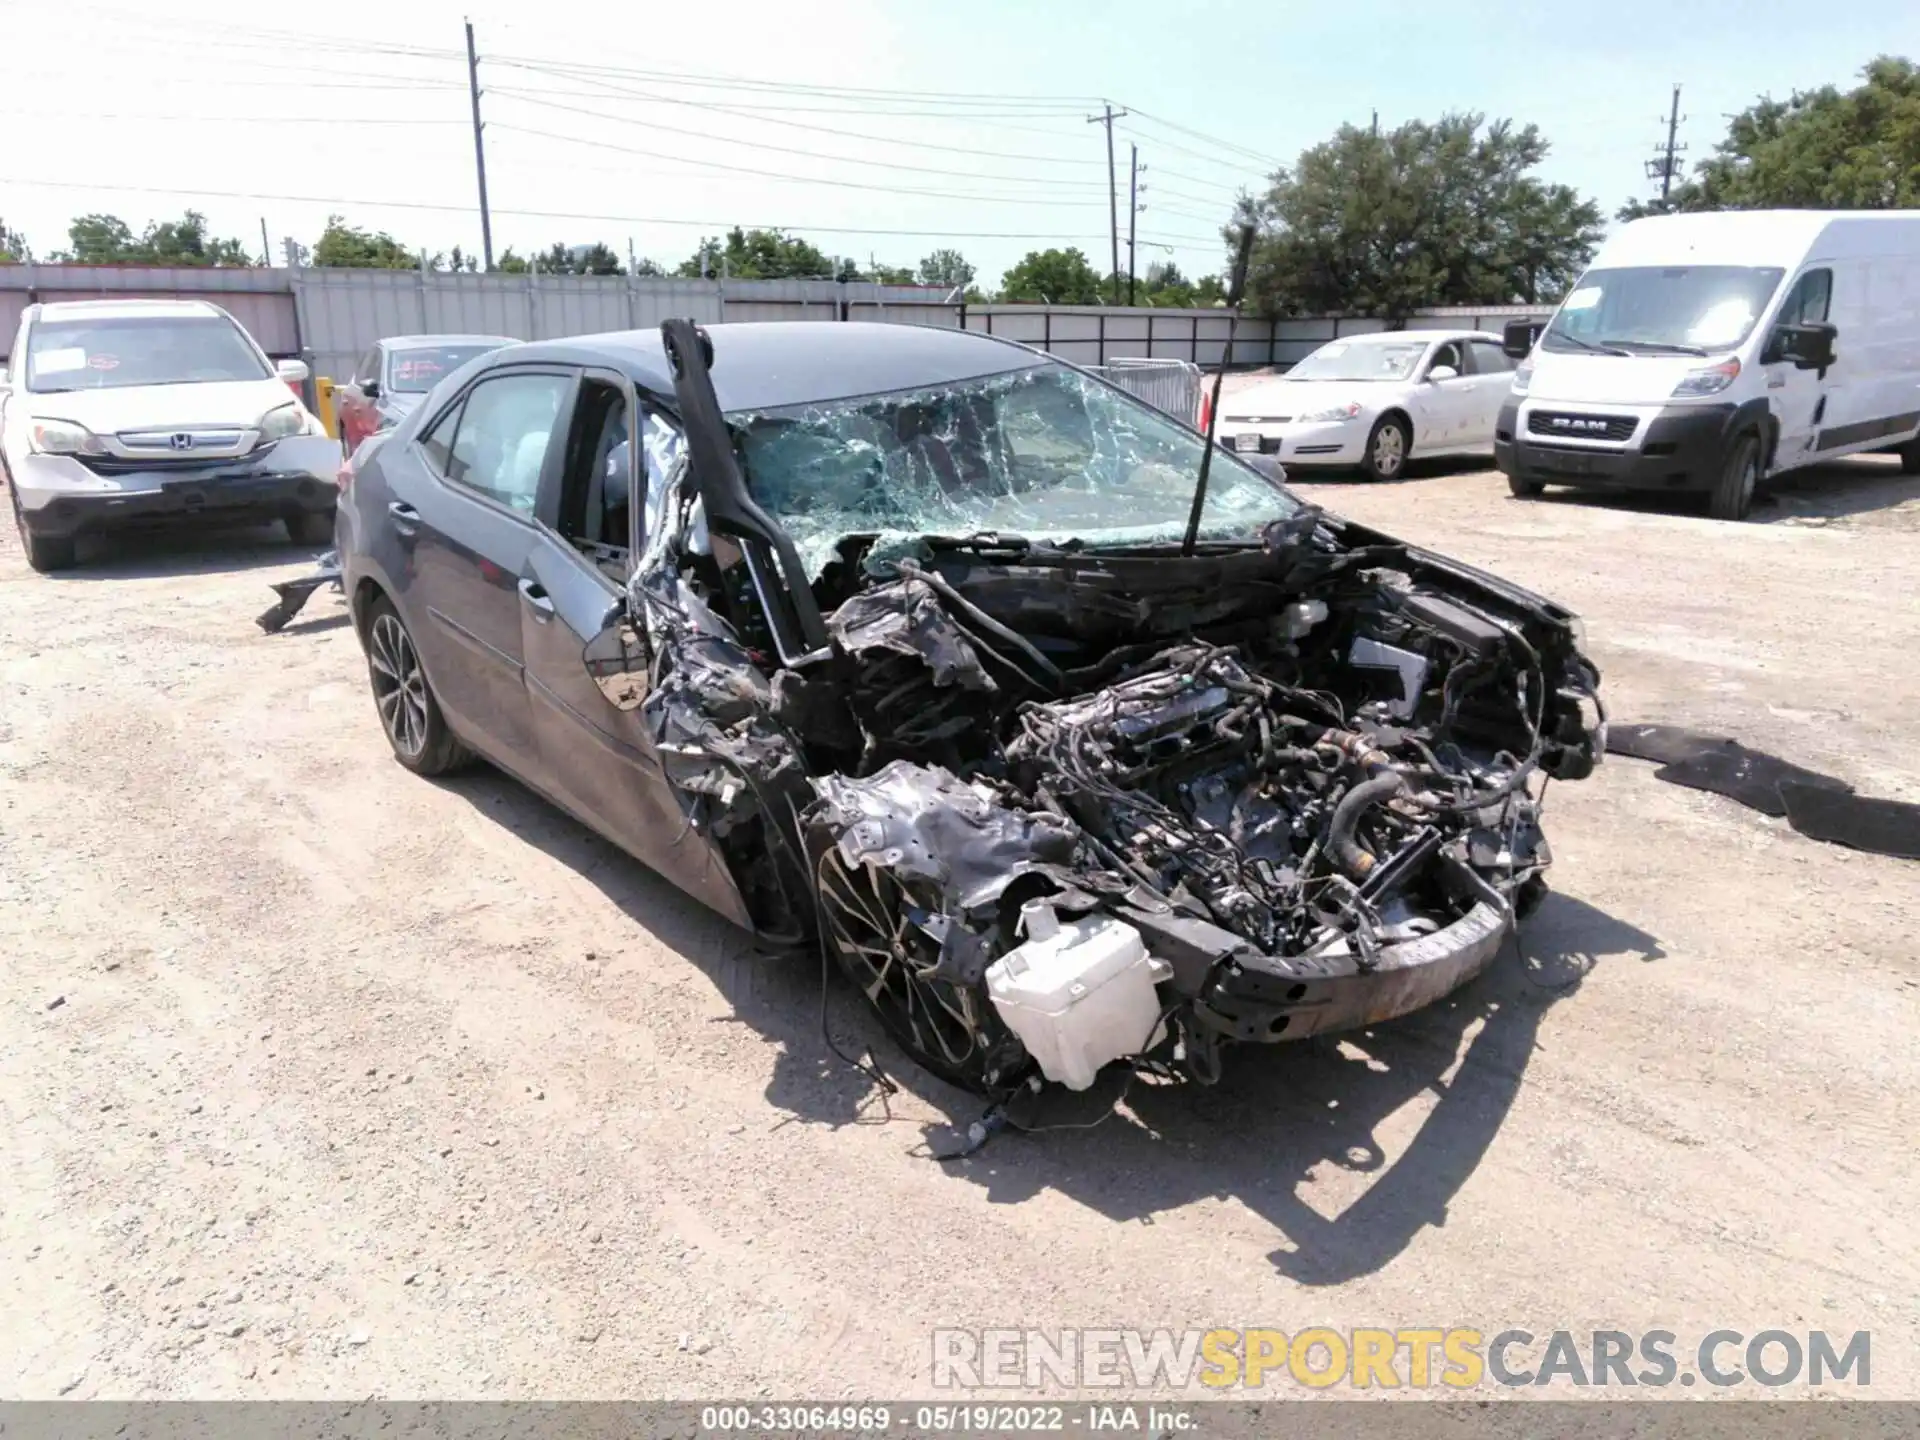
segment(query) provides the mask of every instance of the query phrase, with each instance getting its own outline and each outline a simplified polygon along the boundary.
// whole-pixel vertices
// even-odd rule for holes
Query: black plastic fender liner
[[[1864,852],[1905,859],[1920,859],[1920,804],[1858,796],[1849,782],[1786,762],[1762,751],[1751,750],[1732,739],[1662,724],[1620,725],[1609,730],[1608,751],[1660,763],[1655,778],[1723,795],[1763,815],[1786,818],[1796,832],[1818,841],[1840,844]]]
[[[1840,844],[1859,851],[1903,859],[1920,860],[1920,804],[1870,798],[1822,787],[1787,781],[1778,786],[1793,830],[1814,840]]]

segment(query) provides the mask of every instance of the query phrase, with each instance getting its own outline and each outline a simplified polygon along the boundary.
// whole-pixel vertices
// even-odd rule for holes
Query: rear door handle
[[[411,536],[415,533],[420,522],[420,515],[416,508],[402,501],[390,501],[387,507],[390,515],[394,521],[396,530],[402,535]]]
[[[519,592],[523,601],[533,610],[537,619],[543,623],[551,620],[555,613],[554,603],[543,587],[537,580],[530,578],[522,578],[518,583]]]

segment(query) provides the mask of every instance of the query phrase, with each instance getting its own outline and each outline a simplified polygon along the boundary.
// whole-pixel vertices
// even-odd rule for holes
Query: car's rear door
[[[1463,448],[1491,453],[1499,411],[1511,389],[1515,363],[1495,341],[1471,338],[1464,344],[1471,369],[1470,376],[1474,405],[1455,443]]]
[[[560,443],[578,376],[568,367],[520,366],[489,371],[466,391],[457,409],[423,430],[420,467],[396,468],[387,522],[411,549],[406,616],[437,698],[459,732],[498,764],[538,785],[542,768],[529,717],[523,671],[520,581],[538,537],[534,511],[545,471],[560,464]]]

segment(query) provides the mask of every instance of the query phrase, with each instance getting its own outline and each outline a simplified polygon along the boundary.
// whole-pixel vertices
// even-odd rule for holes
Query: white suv
[[[0,376],[0,462],[29,564],[42,572],[70,567],[79,534],[168,519],[282,518],[297,543],[325,544],[332,536],[339,448],[290,388],[308,376],[300,361],[272,362],[227,311],[201,301],[134,300],[45,303],[27,307]]]

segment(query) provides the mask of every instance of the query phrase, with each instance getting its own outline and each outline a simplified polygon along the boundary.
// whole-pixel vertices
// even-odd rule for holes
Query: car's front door
[[[553,367],[527,367],[490,372],[467,391],[461,406],[422,435],[421,453],[428,470],[395,467],[397,475],[426,477],[408,494],[395,482],[388,523],[409,539],[412,555],[407,617],[438,700],[460,733],[503,767],[539,784],[540,756],[532,733],[523,674],[520,582],[538,538],[534,512],[544,472],[559,465],[559,443],[578,378],[573,370]]]
[[[1796,280],[1774,321],[1774,332],[1761,352],[1761,364],[1767,378],[1767,398],[1779,430],[1772,469],[1778,470],[1808,463],[1817,451],[1818,438],[1830,408],[1833,372],[1800,367],[1786,353],[1778,334],[1780,326],[1827,322],[1831,306],[1833,273],[1827,266],[1808,270]]]
[[[1466,425],[1466,414],[1471,404],[1471,380],[1467,372],[1463,344],[1456,340],[1446,340],[1434,346],[1417,369],[1414,402],[1416,429],[1414,443],[1416,450],[1425,453],[1452,448]],[[1451,372],[1435,375],[1436,370]]]
[[[711,846],[688,825],[684,808],[665,776],[641,712],[615,708],[595,682],[582,657],[587,644],[626,613],[625,582],[643,543],[648,484],[659,485],[676,452],[678,432],[659,412],[641,404],[630,385],[617,376],[589,372],[580,392],[562,465],[541,499],[539,528],[518,585],[526,691],[549,794],[621,847],[692,894],[724,894],[731,884],[717,872]]]

